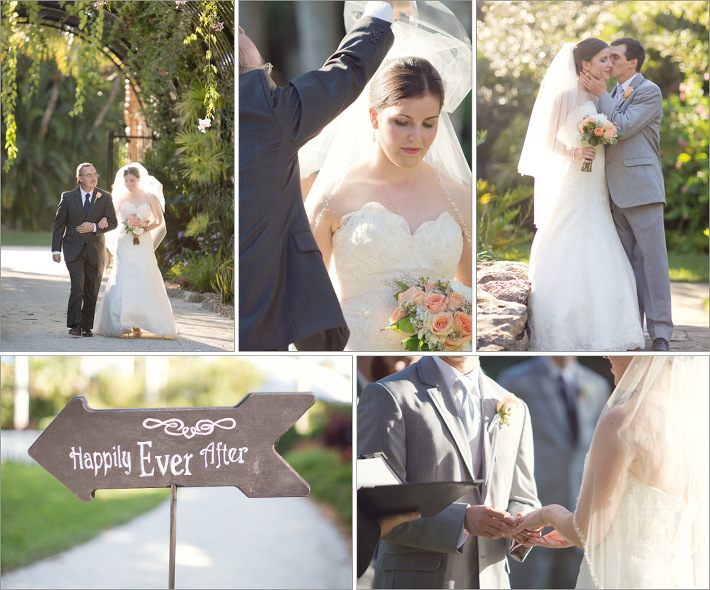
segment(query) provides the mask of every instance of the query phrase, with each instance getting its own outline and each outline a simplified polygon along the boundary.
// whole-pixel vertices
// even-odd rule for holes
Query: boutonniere
[[[519,399],[509,392],[497,405],[496,412],[500,418],[499,427],[500,429],[504,423],[506,426],[510,426],[509,419],[519,406]]]
[[[633,92],[635,90],[630,86],[629,86],[623,91],[622,95],[622,99],[625,100],[629,98]]]
[[[96,200],[100,199],[102,195],[103,194],[98,191],[97,190],[95,197]]]

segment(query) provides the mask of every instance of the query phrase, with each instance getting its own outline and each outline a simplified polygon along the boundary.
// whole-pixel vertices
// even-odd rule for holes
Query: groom
[[[91,337],[96,303],[106,262],[106,253],[104,233],[117,228],[117,221],[110,193],[97,188],[98,176],[93,165],[89,163],[82,163],[77,167],[76,176],[79,185],[76,189],[62,193],[55,219],[52,243],[52,255],[55,262],[60,263],[62,248],[64,253],[65,262],[70,275],[71,287],[67,315],[67,325],[70,329],[69,334],[76,337]],[[99,221],[106,216],[107,222],[106,227],[99,227]]]
[[[633,268],[636,279],[641,321],[645,318],[654,351],[668,351],[673,330],[668,262],[664,229],[664,216],[665,192],[659,150],[659,134],[662,115],[662,96],[659,87],[639,73],[645,59],[645,50],[636,39],[622,38],[611,43],[612,76],[616,78],[618,84],[611,94],[607,93],[605,81],[595,78],[581,78],[585,87],[598,98],[597,109],[617,125],[620,131],[618,143],[606,147],[606,173],[614,221],[622,243]]]
[[[255,45],[242,31],[239,37],[239,237],[240,243],[239,350],[284,350],[293,342],[298,350],[342,350],[347,342],[349,332],[304,209],[298,162],[298,150],[354,101],[374,74],[393,43],[390,27],[395,16],[392,7],[386,2],[369,2],[365,12],[322,68],[299,76],[284,87],[277,87],[270,76],[271,64],[265,64]]]
[[[539,507],[533,473],[533,451],[532,430],[527,407],[520,399],[504,425],[497,413],[497,405],[508,393],[480,371],[477,357],[429,356],[399,372],[366,387],[358,402],[358,456],[382,451],[407,482],[483,480],[482,486],[467,494],[435,516],[400,525],[384,536],[380,543],[374,586],[380,588],[509,588],[506,545],[513,560],[522,561],[530,550],[511,539],[502,539],[501,535],[514,526],[516,515]]]

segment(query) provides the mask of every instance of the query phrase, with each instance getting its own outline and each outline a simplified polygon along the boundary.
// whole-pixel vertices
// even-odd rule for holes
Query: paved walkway
[[[312,501],[306,498],[249,499],[235,488],[179,488],[177,501],[176,588],[302,588],[306,589],[352,588],[352,555],[348,544]],[[3,589],[40,588],[46,589],[67,588],[77,589],[122,588],[168,588],[169,501],[155,509],[122,526],[103,532],[95,539],[59,555],[2,576],[0,583]]]
[[[671,352],[710,352],[710,337],[709,316],[705,306],[710,293],[710,286],[706,284],[672,282],[671,287],[672,315],[675,326],[670,344]],[[647,336],[647,350],[650,350],[650,341]]]
[[[47,248],[29,247],[3,247],[1,252],[0,313],[0,351],[6,352],[128,352],[139,355],[147,352],[182,353],[234,351],[234,320],[203,308],[200,303],[191,303],[176,297],[170,298],[179,336],[174,340],[164,340],[150,337],[136,338],[131,337],[111,338],[96,335],[92,338],[77,338],[69,336],[66,326],[66,306],[70,289],[68,272],[64,263],[54,263]],[[103,290],[108,278],[108,270],[104,275]]]

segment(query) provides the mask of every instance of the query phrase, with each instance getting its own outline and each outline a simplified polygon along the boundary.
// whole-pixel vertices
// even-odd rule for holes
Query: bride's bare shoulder
[[[306,201],[306,206],[310,219],[319,214],[327,214],[335,218],[339,218],[346,213],[345,209],[351,208],[354,202],[361,200],[363,196],[370,192],[366,189],[372,184],[372,174],[370,166],[366,163],[355,166],[349,170],[340,182],[324,187],[315,194],[310,193]]]
[[[463,216],[470,218],[472,210],[472,202],[473,198],[471,188],[461,184],[442,172],[438,173],[441,184],[446,190],[455,204],[461,211]]]

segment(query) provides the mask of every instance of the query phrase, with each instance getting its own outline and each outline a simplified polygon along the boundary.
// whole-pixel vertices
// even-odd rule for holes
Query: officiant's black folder
[[[357,459],[357,476],[358,488],[357,493],[358,509],[364,512],[369,518],[377,519],[387,515],[415,511],[419,512],[425,517],[434,516],[468,492],[481,484],[482,480],[470,481],[423,482],[407,483],[381,452],[363,457]]]

